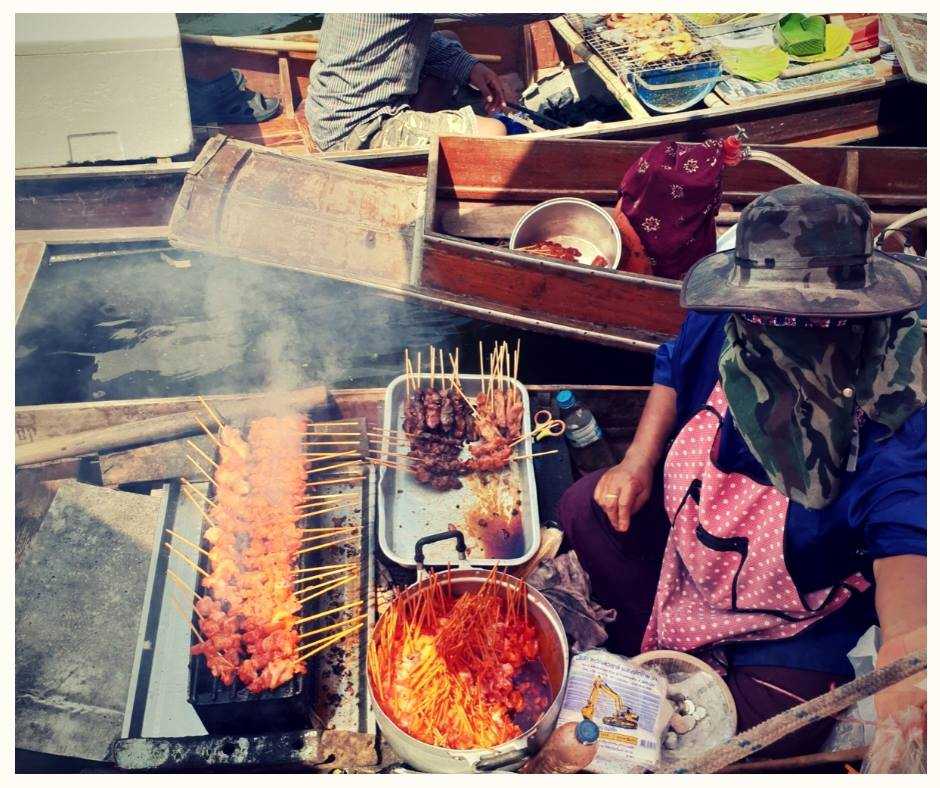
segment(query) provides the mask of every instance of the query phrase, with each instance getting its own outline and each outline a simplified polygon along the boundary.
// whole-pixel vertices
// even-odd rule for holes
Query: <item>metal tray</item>
[[[441,492],[417,483],[408,471],[380,466],[377,495],[379,544],[386,557],[403,566],[416,567],[414,552],[416,542],[423,537],[448,531],[451,523],[461,530],[464,514],[474,505],[476,498],[464,476],[462,489]],[[479,556],[480,544],[469,533],[465,533],[469,547],[468,564],[480,567],[496,565],[507,567],[523,564],[533,556],[539,545],[539,516],[532,458],[519,462],[513,462],[500,474],[509,474],[520,492],[522,521],[521,548],[516,555],[484,558]],[[389,431],[402,429],[406,391],[406,375],[399,375],[386,388],[383,424],[386,436],[382,444],[383,457],[387,451],[407,452],[408,444],[389,439]],[[458,556],[451,540],[428,545],[425,551],[426,563],[436,565],[457,564]],[[481,391],[481,375],[460,375],[460,383],[467,396],[472,398]],[[528,392],[517,380],[509,380],[523,398],[523,425],[531,424]],[[529,436],[513,450],[518,455],[532,453],[532,440]],[[429,381],[429,375],[421,375],[422,382]]]

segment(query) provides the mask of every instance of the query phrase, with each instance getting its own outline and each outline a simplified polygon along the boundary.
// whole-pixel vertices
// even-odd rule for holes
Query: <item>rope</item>
[[[858,701],[926,669],[926,650],[921,650],[808,701],[788,709],[698,756],[686,759],[662,771],[673,773],[714,773],[756,752],[799,729],[836,713]]]

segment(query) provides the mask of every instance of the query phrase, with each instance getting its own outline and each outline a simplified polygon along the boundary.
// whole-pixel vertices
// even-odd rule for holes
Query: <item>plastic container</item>
[[[533,774],[571,774],[579,772],[587,768],[597,753],[600,731],[597,725],[591,720],[584,719],[579,722],[572,721],[559,726],[553,733],[540,752],[528,760],[520,769],[520,773]]]
[[[557,394],[555,400],[560,412],[560,417],[566,424],[565,436],[568,441],[575,464],[580,471],[584,474],[614,465],[614,458],[598,424],[590,410],[579,403],[571,391],[563,390]]]
[[[174,13],[141,13],[103,14],[68,13],[64,14],[17,14],[15,25],[15,130],[16,134],[15,163],[17,168],[145,159],[185,154],[194,144],[179,31]]]
[[[679,67],[660,67],[652,66],[641,71],[629,72],[628,77],[631,86],[641,102],[653,111],[666,114],[687,110],[702,101],[713,89],[722,75],[722,69],[719,61],[703,61]]]

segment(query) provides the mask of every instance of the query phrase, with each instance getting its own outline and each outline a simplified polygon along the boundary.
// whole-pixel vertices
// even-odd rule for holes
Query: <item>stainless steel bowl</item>
[[[597,255],[603,255],[608,261],[607,269],[616,269],[619,265],[622,249],[620,232],[612,218],[604,209],[586,200],[575,198],[563,197],[543,202],[526,212],[515,227],[510,239],[510,249],[515,250],[520,247],[543,241],[551,241],[579,249],[581,254],[578,262],[589,267]]]
[[[487,749],[457,750],[432,745],[416,739],[403,731],[388,717],[374,698],[371,675],[368,682],[370,700],[381,732],[398,755],[413,768],[429,773],[464,773],[490,770],[494,768],[514,768],[519,766],[526,755],[539,750],[551,733],[560,711],[569,664],[567,638],[560,618],[546,598],[534,589],[528,587],[528,611],[537,631],[540,657],[546,669],[553,696],[552,702],[534,726],[518,737],[495,747]],[[457,595],[478,590],[491,573],[487,570],[461,569],[453,570],[448,583]],[[414,594],[427,579],[408,587],[404,594]]]

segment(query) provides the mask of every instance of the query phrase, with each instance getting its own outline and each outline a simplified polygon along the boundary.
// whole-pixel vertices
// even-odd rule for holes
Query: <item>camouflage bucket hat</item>
[[[775,189],[751,202],[742,212],[737,229],[735,250],[711,254],[695,264],[684,278],[680,300],[682,307],[698,311],[724,311],[821,317],[874,317],[895,314],[918,308],[926,299],[926,274],[903,261],[873,248],[870,210],[864,201],[848,191],[825,186],[793,185]]]

